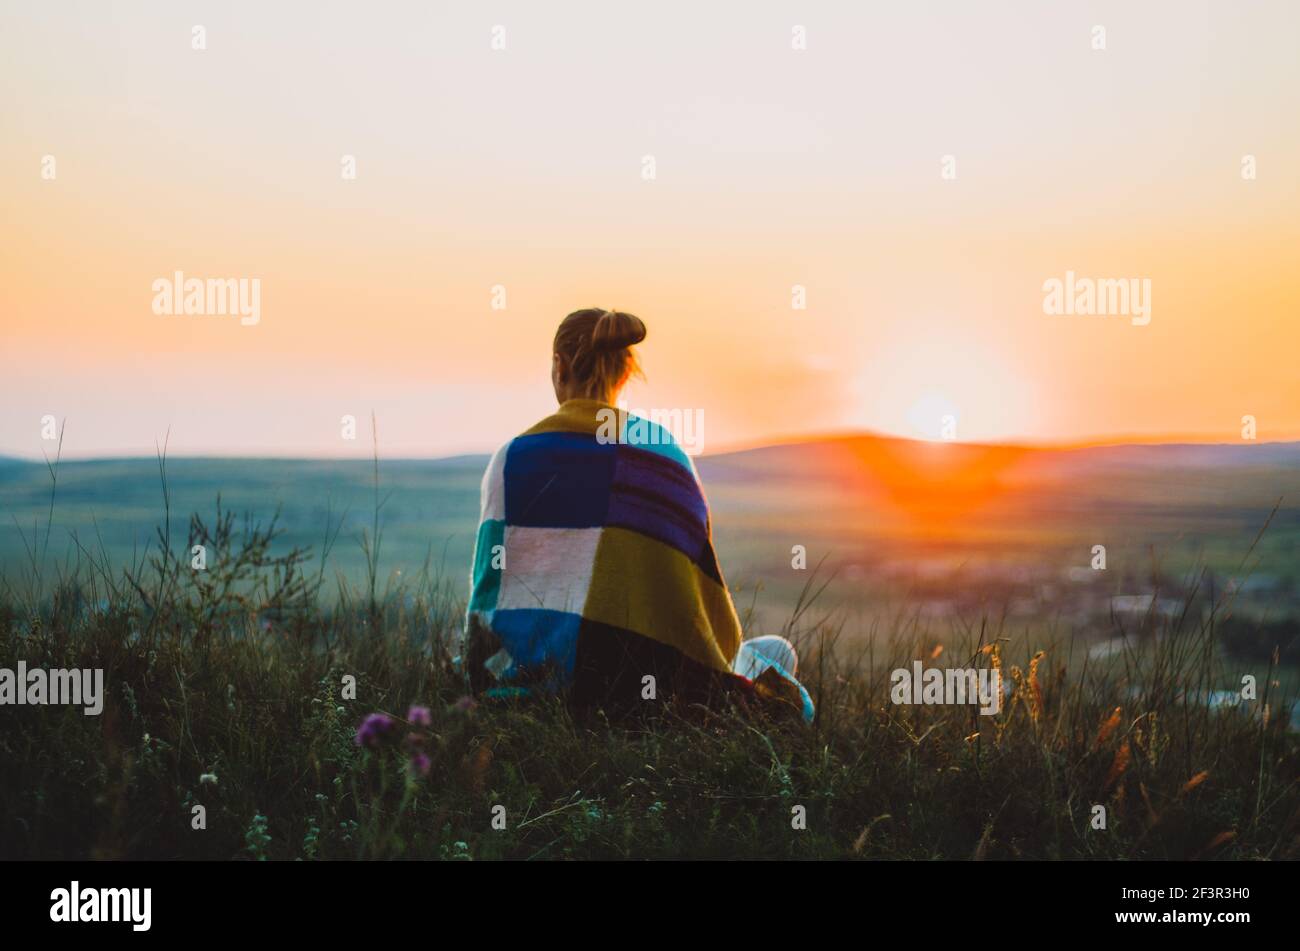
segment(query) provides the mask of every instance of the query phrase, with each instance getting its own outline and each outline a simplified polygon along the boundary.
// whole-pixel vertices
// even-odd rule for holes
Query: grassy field
[[[1259,702],[1219,711],[1189,700],[1186,690],[1237,671],[1221,669],[1210,630],[1183,629],[1108,666],[1073,669],[1057,662],[1067,645],[1025,643],[982,632],[997,653],[979,653],[978,637],[950,637],[942,654],[1004,669],[1013,691],[1002,713],[987,718],[960,707],[891,705],[886,671],[936,654],[939,644],[895,638],[867,656],[847,657],[833,648],[834,631],[795,629],[820,715],[812,727],[720,711],[665,709],[638,726],[577,722],[561,704],[471,705],[441,646],[459,606],[421,597],[318,613],[308,603],[277,605],[272,626],[250,623],[236,635],[224,626],[257,603],[227,612],[184,585],[158,577],[149,600],[123,592],[104,612],[88,608],[87,592],[59,591],[48,613],[32,619],[7,604],[0,616],[0,664],[104,668],[109,689],[102,717],[63,707],[7,708],[0,736],[0,853],[9,858],[207,858],[214,859],[724,857],[919,858],[1294,858],[1300,856],[1300,760],[1266,668]],[[429,774],[412,769],[408,750],[356,746],[356,726],[375,710],[406,718],[412,705],[430,708],[429,725],[418,729]],[[1106,829],[1092,827],[1097,805],[1106,808]],[[342,698],[348,676],[356,678],[356,699]],[[204,807],[204,829],[194,829],[195,805]]]
[[[1287,720],[1296,682],[1270,617],[1286,617],[1295,573],[1293,509],[1272,510],[1269,495],[1294,473],[1271,466],[1244,484],[1240,472],[1183,471],[1178,486],[1149,485],[1143,526],[1131,496],[1126,514],[1069,518],[1001,525],[997,498],[965,512],[927,511],[915,523],[958,521],[970,537],[899,536],[883,517],[874,529],[827,524],[822,495],[799,500],[769,454],[766,489],[752,475],[755,457],[723,457],[700,466],[714,500],[721,549],[752,634],[780,627],[795,640],[819,716],[811,727],[725,707],[710,711],[664,706],[634,725],[577,718],[559,702],[473,704],[451,662],[461,618],[479,460],[381,464],[378,496],[359,463],[258,464],[185,460],[166,463],[172,529],[151,537],[143,527],[161,519],[159,470],[133,460],[61,468],[52,517],[30,470],[9,469],[2,496],[24,529],[7,537],[0,611],[0,667],[104,668],[107,688],[101,717],[61,706],[0,707],[0,857],[335,859],[350,858],[1300,858],[1300,745]],[[1085,595],[1053,589],[1017,613],[1012,602],[1088,561],[1068,552],[1110,524],[1189,548],[1188,569],[1146,571],[1118,556]],[[998,667],[1009,691],[1000,713],[983,717],[968,707],[893,704],[889,672],[921,660],[928,665]],[[1181,610],[1089,617],[1087,600],[1176,577]],[[1266,618],[1241,609],[1251,592],[1219,583],[1245,565],[1270,578],[1259,603],[1282,606]],[[374,748],[355,743],[358,726],[375,711],[414,721]],[[1257,698],[1240,704],[1210,703],[1215,691],[1238,690],[1244,673],[1257,678]],[[56,562],[29,556],[61,531],[78,542]],[[218,553],[204,572],[190,571],[187,543],[198,537]],[[809,545],[810,570],[792,574],[790,545]],[[751,591],[770,601],[762,622],[745,605]],[[825,469],[824,493],[842,495],[836,470]],[[1235,646],[1224,633],[1241,627],[1260,636]],[[1043,503],[1026,487],[1010,511]],[[283,501],[281,535],[265,515]],[[1064,493],[1085,515],[1092,498]],[[1094,485],[1093,493],[1116,493],[1114,479]]]

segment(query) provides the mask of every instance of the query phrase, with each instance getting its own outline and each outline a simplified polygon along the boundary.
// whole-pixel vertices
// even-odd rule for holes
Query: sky
[[[1293,3],[555,3],[2,3],[0,18],[0,454],[36,458],[53,451],[45,416],[63,425],[64,457],[151,454],[165,438],[172,455],[369,456],[373,412],[384,456],[435,456],[490,450],[551,411],[550,339],[567,312],[592,305],[636,312],[650,328],[627,405],[701,414],[704,451],[858,429],[922,438],[1062,444],[1109,440],[1239,442],[1248,415],[1260,440],[1300,439],[1300,57],[1300,5]],[[260,282],[258,317],[156,313],[156,281],[183,276]],[[1068,275],[1149,286],[1149,314],[1046,314],[1044,284]]]

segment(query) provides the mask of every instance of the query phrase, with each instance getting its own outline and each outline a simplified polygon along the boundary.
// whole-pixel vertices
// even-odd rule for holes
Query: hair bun
[[[634,315],[613,310],[605,310],[597,320],[592,332],[592,345],[594,349],[604,351],[620,350],[641,343],[646,336],[646,327],[640,319]]]

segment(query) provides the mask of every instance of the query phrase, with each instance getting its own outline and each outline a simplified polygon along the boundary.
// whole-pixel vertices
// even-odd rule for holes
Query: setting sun
[[[965,442],[1011,441],[1037,431],[1042,421],[1028,378],[1017,372],[1007,356],[983,342],[974,334],[936,321],[931,328],[911,328],[911,332],[884,343],[872,361],[873,370],[858,375],[859,403],[867,407],[858,420],[865,429],[916,439]]]

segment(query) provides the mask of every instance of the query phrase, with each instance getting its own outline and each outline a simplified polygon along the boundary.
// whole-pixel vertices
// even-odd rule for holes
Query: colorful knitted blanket
[[[574,399],[494,453],[481,484],[481,519],[474,557],[463,660],[474,692],[497,696],[542,690],[567,692],[578,704],[630,710],[645,702],[674,696],[702,703],[729,689],[754,685],[731,671],[741,640],[741,627],[714,552],[708,507],[693,463],[665,428],[595,400]]]

